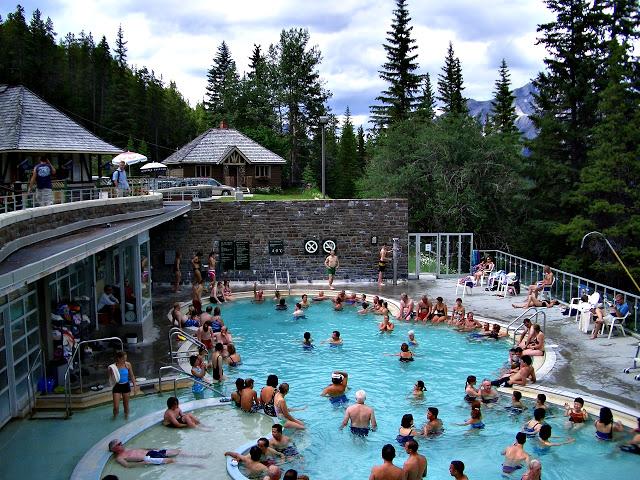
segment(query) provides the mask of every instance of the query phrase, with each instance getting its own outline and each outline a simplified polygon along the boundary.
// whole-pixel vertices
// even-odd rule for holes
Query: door
[[[5,337],[5,330],[6,309],[4,306],[0,308],[0,428],[11,419],[10,391],[7,359],[7,351],[6,347],[7,343]]]

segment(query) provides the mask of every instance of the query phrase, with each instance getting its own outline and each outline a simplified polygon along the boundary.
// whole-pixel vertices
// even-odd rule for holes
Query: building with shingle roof
[[[286,160],[235,129],[223,128],[211,128],[181,148],[163,161],[168,167],[168,175],[180,177],[193,177],[214,178],[234,187],[245,186],[249,188],[259,186],[281,186],[282,174],[282,168],[286,164]]]
[[[16,86],[0,85],[0,183],[11,183],[27,180],[31,167],[37,163],[36,157],[41,154],[46,154],[58,170],[58,179],[64,179],[74,183],[91,182],[91,156],[114,155],[121,153],[121,149],[104,141],[48,103],[24,86]]]

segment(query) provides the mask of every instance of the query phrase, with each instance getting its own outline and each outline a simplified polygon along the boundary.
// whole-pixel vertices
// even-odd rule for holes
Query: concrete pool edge
[[[70,480],[100,480],[105,467],[112,455],[108,450],[108,444],[110,440],[117,438],[125,443],[146,430],[160,423],[166,409],[163,408],[133,421],[117,429],[92,446],[83,456],[76,465],[70,477]],[[186,412],[206,407],[225,407],[230,408],[229,402],[220,402],[220,398],[208,398],[210,399],[196,400],[179,405],[181,409]]]

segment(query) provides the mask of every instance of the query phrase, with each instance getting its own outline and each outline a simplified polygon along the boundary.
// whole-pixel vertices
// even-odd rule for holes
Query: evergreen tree
[[[124,34],[123,29],[120,23],[118,30],[116,38],[115,49],[115,59],[120,69],[124,69],[127,64],[127,52],[128,50],[126,46],[128,42],[124,40]]]
[[[511,90],[510,74],[505,59],[503,59],[499,69],[499,77],[495,83],[494,98],[491,103],[492,107],[491,117],[486,121],[491,124],[494,132],[509,136],[514,136],[518,135],[518,130],[515,124],[517,117],[514,103],[515,97]]]
[[[356,170],[357,162],[357,144],[349,108],[347,105],[343,121],[341,134],[338,146],[338,152],[335,169],[337,170],[337,185],[333,188],[334,193],[331,197],[338,198],[353,198],[355,191],[355,178],[357,178]]]
[[[360,175],[364,170],[366,165],[367,159],[366,147],[364,130],[362,125],[360,125],[357,130],[357,163],[355,171],[355,175]]]
[[[224,40],[220,45],[214,58],[212,67],[209,70],[207,76],[208,81],[206,89],[207,100],[205,103],[209,118],[209,125],[213,127],[218,127],[220,122],[224,122],[231,126],[235,126],[235,104],[239,91],[239,80],[235,62],[232,58],[229,48]]]
[[[382,45],[387,53],[387,61],[379,72],[381,78],[390,85],[375,99],[383,104],[371,106],[371,118],[378,128],[384,128],[397,121],[407,119],[416,107],[416,95],[419,89],[421,76],[414,72],[418,69],[417,56],[413,51],[417,49],[416,40],[410,37],[413,27],[409,25],[411,20],[405,0],[396,0],[396,5],[390,31],[387,32],[386,43]]]
[[[419,103],[416,112],[416,118],[423,121],[430,121],[434,120],[435,116],[436,101],[429,73],[425,73],[424,78],[423,85]]]
[[[438,75],[438,88],[439,96],[437,97],[442,103],[442,110],[446,113],[457,115],[466,115],[468,112],[465,100],[462,93],[464,89],[462,70],[460,60],[455,55],[452,43],[450,41],[445,60],[445,64],[442,68],[443,73]]]

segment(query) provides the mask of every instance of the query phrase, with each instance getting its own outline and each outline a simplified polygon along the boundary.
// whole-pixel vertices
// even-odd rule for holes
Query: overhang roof
[[[16,86],[0,85],[0,152],[60,152],[75,153],[116,154],[121,153],[122,149],[108,143],[93,134],[63,113],[23,86]]]
[[[221,128],[223,129],[210,129],[193,140],[165,159],[162,163],[171,166],[185,164],[221,164],[230,153],[237,149],[246,159],[249,164],[285,164],[286,160],[238,131],[233,129]]]

